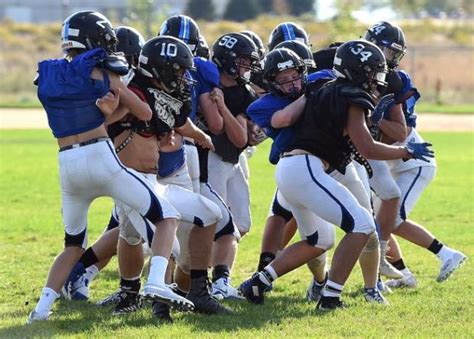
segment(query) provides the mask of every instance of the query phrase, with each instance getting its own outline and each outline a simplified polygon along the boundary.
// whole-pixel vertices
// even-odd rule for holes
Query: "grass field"
[[[209,316],[174,313],[175,325],[161,325],[151,317],[149,307],[129,316],[112,317],[109,309],[97,307],[87,302],[56,302],[50,322],[25,326],[28,313],[34,306],[42,288],[51,262],[61,249],[64,235],[60,217],[60,202],[56,155],[57,147],[49,131],[0,131],[0,337],[5,338],[38,336],[79,337],[229,337],[237,338],[300,337],[393,337],[474,337],[474,269],[471,261],[474,256],[473,216],[474,204],[474,137],[472,133],[426,133],[425,138],[433,143],[437,154],[439,169],[437,176],[413,212],[412,218],[427,226],[440,240],[464,252],[470,259],[451,279],[441,284],[434,282],[440,268],[436,258],[429,252],[402,241],[406,262],[418,278],[419,288],[415,290],[400,290],[388,296],[391,307],[370,306],[362,299],[360,270],[357,266],[346,286],[343,299],[351,306],[346,310],[321,314],[315,311],[315,305],[304,301],[304,295],[310,276],[306,268],[301,268],[278,280],[263,306],[256,306],[243,302],[228,302],[236,314],[231,316]],[[274,188],[273,167],[267,162],[268,146],[266,142],[250,160],[253,227],[250,234],[243,239],[232,276],[236,286],[252,273],[257,263],[263,225]],[[102,197],[91,206],[89,222],[89,239],[90,243],[99,235],[108,220],[112,201]],[[93,284],[92,302],[117,289],[117,266],[115,262],[100,274]]]

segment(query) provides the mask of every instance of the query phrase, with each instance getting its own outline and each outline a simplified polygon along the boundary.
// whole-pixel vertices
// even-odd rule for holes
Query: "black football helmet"
[[[251,39],[256,45],[258,49],[258,54],[259,52],[260,59],[263,59],[265,55],[266,51],[265,46],[264,48],[263,42],[259,36],[254,32],[250,30],[243,30],[245,31],[241,31],[240,33],[245,35]]]
[[[260,70],[258,49],[254,42],[248,37],[240,33],[228,33],[218,38],[212,45],[212,61],[217,65],[219,69],[235,79],[238,83],[248,83],[252,72],[257,72]],[[238,58],[247,58],[251,61],[250,65],[244,65],[238,62]],[[244,76],[241,76],[239,70],[241,68],[249,69]]]
[[[276,48],[267,54],[264,60],[263,79],[271,93],[281,96],[285,96],[293,99],[298,97],[304,92],[307,80],[307,70],[306,65],[302,58],[292,50],[283,47],[281,48]],[[275,78],[279,73],[289,69],[295,69],[300,75],[302,85],[300,90],[295,90],[290,93],[284,92],[280,90],[282,83],[278,83]]]
[[[122,52],[130,66],[136,68],[138,64],[138,59],[142,48],[145,43],[143,36],[135,29],[131,27],[125,26],[119,26],[114,29],[118,42],[116,46],[116,52]]]
[[[200,30],[197,24],[193,19],[188,16],[184,15],[175,15],[166,19],[163,23],[160,29],[158,36],[172,36],[177,38],[185,42],[188,46],[193,54],[195,54],[199,45]]]
[[[367,40],[377,45],[385,55],[388,67],[392,69],[398,67],[399,64],[406,52],[405,36],[401,28],[386,21],[382,21],[374,25],[368,29],[364,37]]]
[[[316,69],[316,64],[313,58],[313,55],[311,51],[308,46],[296,40],[287,40],[289,41],[284,41],[275,46],[275,49],[280,48],[287,48],[291,50],[301,57],[306,65],[308,73],[313,73]]]
[[[115,46],[117,43],[117,39],[111,23],[105,16],[97,12],[91,11],[80,11],[71,15],[64,21],[61,32],[61,44],[62,50],[66,53],[71,50],[90,50],[101,47],[105,49],[107,53],[111,53],[115,52]]]
[[[372,43],[366,40],[354,40],[345,43],[338,47],[334,59],[334,71],[338,79],[349,82],[363,89],[375,99],[378,98],[387,86],[385,79],[388,70],[387,67],[385,57],[379,47]]]
[[[199,38],[199,44],[196,51],[195,55],[201,57],[209,60],[210,54],[209,46],[204,36],[200,35]]]
[[[148,40],[143,47],[140,54],[138,70],[145,76],[156,80],[162,85],[164,90],[174,97],[183,100],[189,99],[195,82],[191,77],[188,71],[194,69],[193,56],[188,46],[182,41],[176,38],[169,36],[160,36]]]
[[[278,44],[284,41],[293,40],[299,41],[303,43],[309,47],[310,46],[309,37],[305,30],[297,24],[292,22],[285,22],[276,26],[270,34],[269,39],[268,47],[270,51],[274,49]]]

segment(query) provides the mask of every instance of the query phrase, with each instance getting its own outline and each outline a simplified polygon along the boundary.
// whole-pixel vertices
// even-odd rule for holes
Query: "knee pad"
[[[212,216],[211,219],[213,219],[206,222],[209,224],[203,224],[204,227],[212,225],[219,222],[223,219],[223,216],[220,208],[214,202],[207,198],[201,195],[199,195],[199,199],[202,204],[203,204],[205,209],[209,211]]]
[[[138,233],[130,222],[124,222],[126,223],[120,225],[120,229],[119,234],[120,238],[124,239],[126,243],[130,245],[130,246],[134,246],[138,245],[142,242],[142,238],[140,234]]]
[[[86,227],[83,231],[75,235],[67,234],[69,233],[65,232],[65,239],[64,237],[65,247],[67,247],[73,246],[80,247],[79,246],[84,249],[86,249],[87,245],[87,229]]]
[[[334,233],[335,232],[326,232],[316,231],[315,233],[307,237],[306,236],[306,241],[309,245],[320,248],[324,250],[328,250],[332,248],[334,245],[335,240]]]
[[[365,246],[363,250],[363,252],[373,252],[373,251],[378,249],[379,247],[379,241],[378,236],[376,232],[374,232],[370,234],[370,235],[366,245]]]

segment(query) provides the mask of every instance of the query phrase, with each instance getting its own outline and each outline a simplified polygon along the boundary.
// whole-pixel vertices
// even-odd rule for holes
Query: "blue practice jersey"
[[[255,101],[248,107],[247,114],[255,124],[262,128],[266,135],[272,139],[273,141],[269,157],[269,161],[273,164],[277,163],[282,152],[292,140],[294,135],[293,127],[291,126],[284,128],[276,129],[271,126],[271,118],[275,112],[282,109],[291,103],[293,100],[288,98],[269,93]],[[326,79],[330,80],[335,78],[335,75],[332,70],[322,70],[308,75],[308,82],[310,83],[322,79]]]
[[[415,108],[416,102],[422,97],[414,85],[409,74],[402,70],[398,70],[397,73],[399,75],[402,82],[402,88],[399,93],[396,93],[395,98],[398,101],[405,96],[409,92],[413,92],[410,96],[402,102],[403,110],[406,120],[407,126],[412,127],[416,127],[416,119]]]
[[[192,78],[196,81],[196,85],[194,87],[192,95],[192,110],[189,116],[193,122],[195,119],[199,102],[199,98],[202,94],[211,92],[214,87],[218,87],[220,81],[220,77],[219,72],[216,65],[212,62],[203,58],[199,57],[194,57],[194,63],[196,70],[191,72]]]

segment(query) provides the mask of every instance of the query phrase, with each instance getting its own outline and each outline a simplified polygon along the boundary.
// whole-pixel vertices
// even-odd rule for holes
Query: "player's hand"
[[[388,94],[384,96],[383,96],[378,103],[374,109],[370,117],[371,123],[373,125],[378,125],[379,123],[383,118],[385,114],[385,113],[391,105],[395,102],[394,95],[395,94]]]
[[[115,95],[113,92],[109,91],[107,94],[100,98],[96,100],[96,105],[101,111],[105,116],[110,116],[117,108],[119,104],[120,94],[120,89],[118,88],[117,87]]]
[[[202,137],[196,138],[194,139],[196,143],[205,149],[209,149],[213,151],[215,150],[213,143],[209,135],[202,133]]]
[[[264,141],[267,137],[267,136],[263,130],[259,127],[257,125],[253,125],[251,129],[247,130],[249,131],[248,136],[248,144],[251,145],[257,145]]]
[[[428,148],[432,146],[431,142],[430,144],[426,142],[422,143],[409,142],[405,147],[408,153],[410,154],[413,159],[419,159],[426,162],[430,162],[428,158],[433,158],[434,156],[434,151]]]
[[[224,100],[224,95],[221,89],[217,87],[214,87],[212,91],[210,93],[210,97],[217,105],[221,105],[225,103]]]

